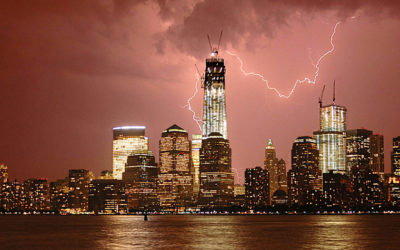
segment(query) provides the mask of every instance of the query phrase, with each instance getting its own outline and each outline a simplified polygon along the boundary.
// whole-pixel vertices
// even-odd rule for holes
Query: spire
[[[267,143],[266,149],[275,149],[274,145],[273,147],[272,139],[270,137],[268,140],[268,145]]]

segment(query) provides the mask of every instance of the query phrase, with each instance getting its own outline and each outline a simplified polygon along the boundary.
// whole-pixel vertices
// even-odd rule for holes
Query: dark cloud
[[[251,0],[247,1],[225,0],[221,1],[209,0],[199,1],[193,5],[192,10],[185,15],[183,19],[177,14],[176,2],[173,4],[165,0],[158,1],[160,9],[160,16],[165,19],[172,20],[173,23],[165,33],[159,36],[158,47],[162,52],[163,43],[169,42],[173,44],[182,51],[191,55],[201,58],[208,49],[205,32],[211,34],[215,43],[221,29],[225,29],[222,44],[231,43],[235,45],[245,37],[254,39],[247,39],[246,44],[248,48],[252,47],[254,40],[260,37],[265,37],[272,38],[277,30],[283,25],[287,25],[288,18],[301,13],[303,18],[308,17],[312,18],[315,13],[323,11],[327,12],[329,11],[333,12],[337,15],[338,19],[343,20],[354,15],[357,11],[362,10],[368,15],[377,15],[383,13],[399,16],[400,10],[400,1],[386,0],[382,1],[368,0],[350,0],[346,1],[340,0],[285,0],[281,1],[269,0]]]

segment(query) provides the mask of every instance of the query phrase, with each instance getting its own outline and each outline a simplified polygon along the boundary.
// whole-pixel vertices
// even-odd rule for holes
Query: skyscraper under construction
[[[203,126],[202,135],[204,139],[208,137],[208,135],[214,132],[221,134],[224,139],[228,139],[227,129],[226,110],[225,83],[225,70],[224,59],[220,58],[218,54],[219,44],[217,48],[212,48],[211,43],[210,46],[211,53],[210,58],[206,58],[206,65],[204,81],[202,85],[204,89],[203,112]]]
[[[334,90],[333,103],[328,105],[322,106],[322,94],[319,101],[320,105],[320,130],[314,132],[314,137],[317,142],[319,153],[319,166],[323,173],[327,173],[331,170],[335,172],[344,173],[349,173],[349,169],[346,165],[346,146],[345,142],[346,128],[346,114],[347,110],[345,106],[340,106],[335,103],[335,92]]]

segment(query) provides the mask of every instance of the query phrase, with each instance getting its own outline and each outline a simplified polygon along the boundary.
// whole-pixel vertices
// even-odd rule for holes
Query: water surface
[[[130,249],[134,248],[145,249],[163,248],[178,249],[305,249],[400,249],[400,215],[318,215],[292,216],[288,215],[274,216],[276,215],[239,216],[165,215],[163,216],[149,216],[149,221],[144,221],[142,216],[0,216],[0,248],[4,249],[27,248],[44,249],[77,248],[96,249]]]

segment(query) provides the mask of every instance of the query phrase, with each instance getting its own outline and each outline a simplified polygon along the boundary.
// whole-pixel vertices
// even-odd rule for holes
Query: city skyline
[[[158,141],[163,130],[176,123],[191,135],[200,133],[189,111],[182,107],[193,93],[196,80],[195,63],[202,66],[209,53],[206,34],[216,37],[224,27],[220,53],[225,60],[226,72],[227,120],[232,157],[232,168],[239,172],[242,184],[244,169],[262,165],[268,137],[273,139],[278,158],[283,158],[290,170],[290,147],[298,136],[310,136],[319,129],[318,100],[323,84],[327,85],[324,103],[331,103],[331,83],[336,79],[337,103],[347,107],[347,129],[364,128],[385,136],[385,172],[389,172],[392,138],[399,136],[397,111],[400,105],[396,97],[400,89],[398,82],[399,46],[398,15],[381,13],[373,17],[366,11],[376,5],[368,3],[359,7],[317,7],[314,18],[293,15],[283,16],[288,25],[277,24],[271,31],[274,35],[256,34],[257,29],[249,29],[252,38],[238,37],[239,28],[226,25],[211,27],[200,21],[198,15],[205,16],[210,3],[206,2],[185,8],[187,27],[170,16],[175,9],[149,2],[126,7],[138,16],[128,15],[118,8],[110,14],[121,15],[113,23],[96,16],[97,11],[110,9],[101,5],[98,10],[90,10],[86,18],[79,11],[71,24],[63,24],[62,29],[54,29],[43,14],[54,11],[55,24],[62,24],[76,7],[67,3],[62,9],[56,6],[29,6],[17,12],[17,4],[8,3],[4,10],[10,29],[1,30],[3,39],[4,69],[1,75],[1,113],[4,119],[0,125],[1,141],[0,161],[8,165],[10,178],[21,180],[30,177],[44,177],[54,180],[65,176],[71,168],[92,170],[97,177],[101,170],[112,170],[112,127],[134,125],[146,126],[150,149],[158,159]],[[238,60],[224,52],[228,49],[242,56],[245,69],[266,74],[273,85],[281,91],[289,90],[295,79],[312,74],[313,67],[308,56],[314,59],[329,48],[329,39],[333,26],[338,20],[342,21],[335,36],[336,51],[322,62],[320,75],[316,85],[299,85],[291,99],[280,99],[258,79],[241,75]],[[186,29],[194,28],[179,46],[173,32],[169,27]],[[193,98],[193,108],[202,117],[202,93]],[[156,34],[167,36],[169,44],[157,44]],[[133,35],[144,27],[150,29],[140,39]],[[147,13],[153,18],[151,22],[140,21]],[[301,13],[307,13],[307,6],[296,6]],[[109,29],[111,36],[101,35],[102,28]],[[238,15],[245,17],[244,11],[252,7],[245,5]],[[381,8],[397,7],[388,3]],[[353,15],[360,16],[355,20],[348,21]],[[92,42],[94,46],[90,49],[85,45]],[[84,3],[80,11],[89,9]],[[88,32],[92,27],[100,33]],[[196,43],[189,44],[190,39],[196,39]],[[277,60],[283,56],[291,60]],[[160,71],[156,75],[150,69]],[[340,10],[349,11],[343,15]],[[18,16],[25,17],[17,21]]]

